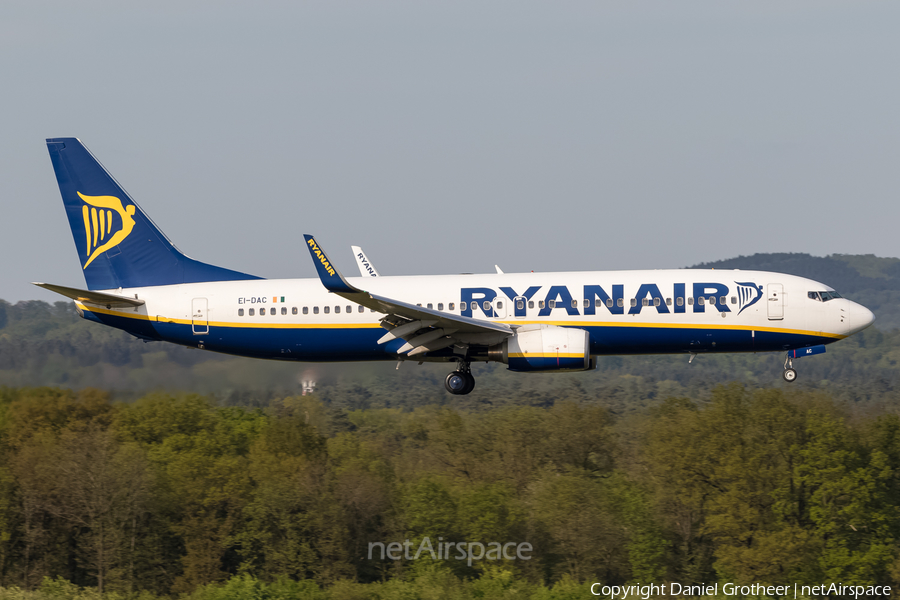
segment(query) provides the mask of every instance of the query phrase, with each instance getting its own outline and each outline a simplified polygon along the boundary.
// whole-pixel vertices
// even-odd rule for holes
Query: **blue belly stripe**
[[[195,347],[202,343],[205,349],[224,353],[259,358],[319,362],[397,360],[396,350],[403,340],[381,345],[376,342],[385,332],[380,328],[248,328],[209,326],[209,334],[195,335],[190,324],[146,321],[112,314],[95,313],[85,310],[84,318],[124,330],[138,337],[164,341]],[[591,355],[672,354],[691,352],[764,352],[789,350],[838,341],[831,337],[775,331],[755,331],[722,329],[607,326],[582,327],[590,332]]]

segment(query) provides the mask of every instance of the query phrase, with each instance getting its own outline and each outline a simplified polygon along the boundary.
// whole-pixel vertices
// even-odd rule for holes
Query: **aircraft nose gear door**
[[[209,334],[208,317],[208,307],[206,298],[194,298],[192,302],[192,329],[194,334]]]
[[[784,311],[783,284],[768,284],[767,288],[768,292],[767,302],[768,310],[768,320],[779,320],[783,319]]]

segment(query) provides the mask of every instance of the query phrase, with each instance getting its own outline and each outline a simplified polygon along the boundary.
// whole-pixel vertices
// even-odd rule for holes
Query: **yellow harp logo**
[[[130,205],[124,208],[121,199],[111,196],[87,196],[77,192],[78,196],[85,202],[82,211],[86,236],[86,254],[88,258],[83,268],[86,269],[96,257],[121,243],[133,230],[135,223],[133,216],[135,212],[135,205]],[[113,225],[114,215],[118,215],[121,226],[113,233]]]

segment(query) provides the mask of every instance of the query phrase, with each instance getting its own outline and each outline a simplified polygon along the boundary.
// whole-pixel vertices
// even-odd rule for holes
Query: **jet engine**
[[[524,326],[516,330],[516,334],[508,338],[501,343],[489,348],[487,360],[501,362],[509,366],[509,370],[522,372],[531,371],[581,371],[594,369],[594,361],[590,355],[590,345],[589,334],[586,330],[553,326],[539,326]]]

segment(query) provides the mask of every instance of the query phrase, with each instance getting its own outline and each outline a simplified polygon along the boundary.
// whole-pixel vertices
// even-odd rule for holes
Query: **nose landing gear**
[[[792,358],[789,353],[785,359],[783,377],[786,382],[791,383],[795,381],[797,377],[797,372],[793,368],[792,362]]]
[[[451,372],[445,379],[445,386],[448,392],[455,395],[465,395],[471,392],[475,386],[475,380],[471,373],[469,363],[460,360],[458,370]]]

